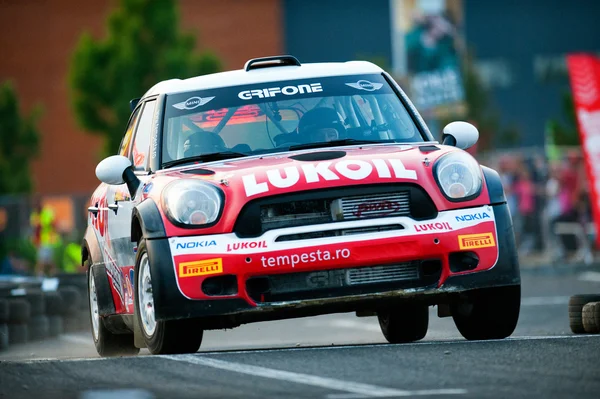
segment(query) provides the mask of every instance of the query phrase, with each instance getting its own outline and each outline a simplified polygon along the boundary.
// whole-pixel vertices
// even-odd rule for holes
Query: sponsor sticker
[[[367,202],[358,204],[353,212],[354,216],[359,217],[359,218],[365,214],[369,213],[369,216],[384,216],[401,210],[401,203],[396,201],[383,200],[385,201],[373,202]]]
[[[415,231],[419,232],[432,231],[449,231],[453,230],[452,226],[447,222],[436,222],[434,223],[429,223],[417,225],[415,225]]]
[[[460,235],[458,237],[459,245],[460,249],[472,249],[490,247],[494,247],[496,244],[492,233],[482,233],[478,234]]]
[[[174,107],[181,110],[191,110],[206,104],[210,101],[215,98],[214,96],[212,97],[208,97],[204,98],[198,97],[192,97],[183,102],[173,104],[173,108]]]
[[[321,83],[311,83],[309,84],[292,85],[283,87],[274,87],[261,89],[247,90],[243,91],[238,94],[238,97],[243,100],[249,100],[254,97],[261,98],[270,98],[283,95],[288,96],[292,96],[297,94],[314,93],[323,91]]]
[[[263,241],[238,242],[236,242],[227,244],[227,252],[238,251],[238,250],[249,249],[264,248],[268,248],[267,243],[264,239]]]
[[[369,81],[365,80],[359,80],[358,82],[354,83],[346,83],[347,86],[361,90],[369,91],[369,92],[378,90],[384,85],[381,83],[373,83]]]
[[[218,274],[223,273],[222,264],[222,258],[215,258],[199,261],[187,262],[183,262],[179,264],[179,277],[189,277],[205,275]]]
[[[457,222],[475,221],[482,220],[491,219],[490,215],[488,213],[484,212],[475,212],[477,213],[467,214],[455,217]]]
[[[176,249],[187,249],[204,248],[208,247],[215,246],[217,245],[215,240],[199,240],[195,241],[191,241],[182,243],[177,243],[176,245]]]

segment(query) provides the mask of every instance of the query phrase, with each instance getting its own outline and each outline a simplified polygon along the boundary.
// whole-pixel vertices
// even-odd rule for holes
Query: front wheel
[[[104,272],[97,271],[94,266],[90,266],[87,271],[88,283],[88,292],[90,319],[94,344],[99,355],[103,357],[137,355],[140,349],[134,346],[133,334],[114,334],[105,327],[103,318],[99,315],[99,292],[110,292],[109,284],[108,278]]]
[[[156,321],[155,314],[150,262],[144,238],[139,242],[135,270],[135,315],[140,326],[148,350],[153,354],[170,354],[193,353],[197,352],[202,342],[203,332],[196,321],[191,319],[160,321]]]
[[[452,304],[451,311],[455,324],[462,336],[468,340],[504,339],[514,332],[518,321],[520,310],[521,286],[513,286],[483,289],[470,293],[468,301]]]
[[[389,343],[406,343],[420,340],[425,337],[427,332],[429,319],[428,306],[424,304],[408,304],[379,311],[377,313],[380,326],[382,333]]]

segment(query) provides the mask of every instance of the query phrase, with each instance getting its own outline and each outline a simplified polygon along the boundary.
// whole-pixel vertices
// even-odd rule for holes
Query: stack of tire
[[[600,334],[600,295],[573,295],[569,301],[569,319],[571,331],[576,334]]]
[[[6,349],[11,345],[43,340],[49,338],[56,337],[63,333],[77,332],[89,329],[89,303],[87,299],[87,281],[84,275],[77,275],[59,280],[59,285],[57,291],[42,291],[41,284],[29,284],[14,286],[0,290],[0,351]]]

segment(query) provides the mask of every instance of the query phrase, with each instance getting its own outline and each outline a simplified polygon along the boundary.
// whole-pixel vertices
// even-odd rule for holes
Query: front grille
[[[276,238],[275,242],[291,241],[321,238],[341,236],[346,236],[358,234],[362,234],[380,232],[405,229],[402,225],[398,224],[391,224],[393,225],[376,226],[342,229],[329,230],[283,235]]]
[[[367,267],[347,270],[347,280],[349,285],[387,282],[418,279],[419,277],[419,270],[414,264],[409,263],[387,266]]]
[[[434,203],[424,190],[419,185],[403,184],[384,184],[343,187],[314,190],[261,198],[248,202],[241,211],[234,227],[234,232],[241,238],[258,237],[267,231],[275,229],[337,222],[341,221],[369,219],[394,216],[408,216],[416,220],[426,220],[435,218],[438,214]]]
[[[442,268],[440,259],[432,259],[428,260],[404,262],[392,265],[323,270],[252,277],[246,281],[246,289],[250,297],[257,302],[264,303],[297,300],[314,299],[384,292],[393,290],[435,286],[439,280]]]
[[[402,192],[370,195],[365,195],[341,198],[332,204],[333,208],[334,216],[338,220],[346,220],[367,219],[381,217],[387,217],[406,216],[410,215],[410,200],[408,191],[400,191]]]

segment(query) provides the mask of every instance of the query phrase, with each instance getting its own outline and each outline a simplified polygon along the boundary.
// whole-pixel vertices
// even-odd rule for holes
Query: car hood
[[[453,147],[424,143],[417,145],[370,145],[307,150],[197,164],[175,169],[169,169],[158,173],[173,178],[191,178],[211,181],[219,185],[228,197],[251,199],[299,191],[352,185],[405,182],[428,186],[432,179],[432,167],[435,160],[445,153],[459,150]]]

